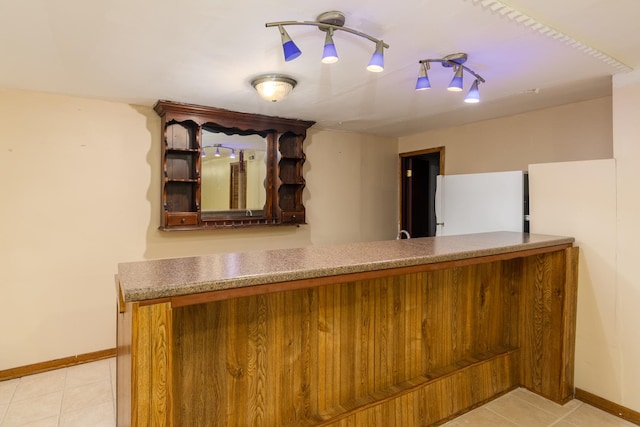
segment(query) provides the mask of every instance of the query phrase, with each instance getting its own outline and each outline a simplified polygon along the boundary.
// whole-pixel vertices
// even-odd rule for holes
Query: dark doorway
[[[408,231],[411,237],[422,237],[435,236],[436,232],[435,197],[437,175],[443,174],[444,147],[426,150],[400,154],[401,164],[401,229]]]

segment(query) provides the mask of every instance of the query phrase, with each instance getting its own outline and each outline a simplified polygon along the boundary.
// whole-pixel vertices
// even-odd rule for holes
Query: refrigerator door
[[[475,233],[495,231],[513,231],[522,232],[524,220],[524,171],[510,171],[504,172],[438,176],[437,182],[436,197],[437,236]]]

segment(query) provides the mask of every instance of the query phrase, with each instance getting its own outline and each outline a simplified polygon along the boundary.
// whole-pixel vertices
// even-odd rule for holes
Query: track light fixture
[[[284,56],[285,61],[290,61],[300,56],[301,52],[292,40],[284,28],[284,26],[291,25],[309,25],[318,27],[319,30],[326,32],[325,40],[322,58],[322,63],[333,63],[338,61],[338,56],[333,39],[334,31],[344,31],[367,39],[376,44],[375,50],[367,67],[368,70],[374,72],[381,72],[384,68],[384,48],[389,48],[389,45],[378,39],[356,30],[350,28],[344,27],[345,20],[345,16],[342,12],[336,11],[330,11],[321,14],[317,17],[317,21],[286,21],[266,23],[266,27],[278,27],[281,36]]]
[[[428,71],[430,68],[430,63],[439,62],[444,68],[453,68],[454,74],[452,79],[447,89],[454,92],[458,92],[463,90],[463,74],[465,70],[476,78],[464,100],[467,103],[478,103],[480,99],[478,87],[480,83],[486,82],[478,73],[463,65],[467,60],[468,57],[466,53],[457,53],[446,56],[441,59],[424,59],[419,61],[420,67],[419,75],[416,84],[415,90],[423,90],[431,88],[430,82],[428,76]]]
[[[236,157],[235,150],[234,148],[230,147],[220,144],[214,144],[212,145],[206,145],[202,147],[201,156],[202,158],[206,157],[205,147],[206,148],[216,148],[214,155],[216,157],[221,157],[221,155],[220,148],[230,150],[230,153],[229,158],[233,159]]]

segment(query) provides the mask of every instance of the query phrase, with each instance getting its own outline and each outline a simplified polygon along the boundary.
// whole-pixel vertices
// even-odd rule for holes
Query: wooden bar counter
[[[225,254],[119,264],[117,277],[118,295],[117,418],[119,426],[406,426],[437,425],[519,386],[562,404],[573,397],[573,378],[578,252],[573,238],[505,232]]]

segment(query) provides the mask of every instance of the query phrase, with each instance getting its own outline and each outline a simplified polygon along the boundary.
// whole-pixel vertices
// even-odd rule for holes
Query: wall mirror
[[[211,107],[163,101],[158,101],[154,108],[162,120],[162,201],[161,230],[194,230],[296,224],[305,223],[305,209],[302,202],[302,194],[305,184],[302,173],[305,156],[302,146],[308,129],[315,122],[237,112]]]
[[[267,140],[264,135],[256,134],[228,134],[214,128],[210,129],[203,125],[201,140],[202,149],[201,154],[201,208],[203,218],[212,217],[230,217],[239,218],[244,217],[263,216],[267,199],[265,183],[267,176]]]

